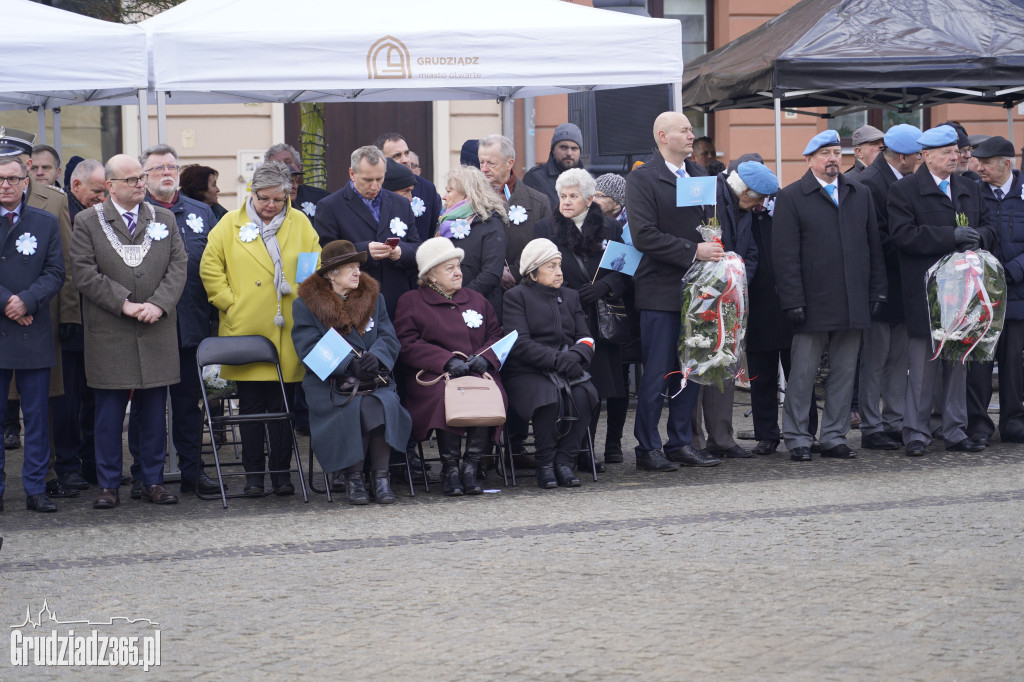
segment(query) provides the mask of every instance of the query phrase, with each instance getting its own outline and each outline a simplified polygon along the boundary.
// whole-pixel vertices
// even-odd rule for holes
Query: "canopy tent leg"
[[[58,107],[53,109],[52,115],[53,115],[54,142],[53,146],[63,158],[62,145],[61,118],[61,109]]]
[[[1008,130],[1008,134],[1007,138],[1016,150],[1016,146],[1014,136],[1013,109],[1012,105],[1006,107],[1007,114]]]
[[[774,116],[775,138],[775,157],[776,173],[781,187],[782,184],[782,155],[781,132],[781,99],[777,96],[774,100]]]
[[[45,107],[41,105],[36,109],[37,117],[37,134],[35,142],[37,144],[45,144],[47,143]]]
[[[671,84],[671,99],[673,111],[683,113],[682,86],[682,81],[676,81]]]
[[[166,98],[166,91],[159,91],[157,94],[157,114],[158,118],[157,127],[158,143],[163,144],[167,144]]]
[[[143,89],[138,90],[139,112],[139,119],[140,149],[145,151],[149,146],[148,109],[148,102],[147,91]]]
[[[510,139],[514,141],[515,125],[515,117],[514,100],[510,97],[504,97],[501,102],[502,108],[502,134]]]
[[[524,142],[525,152],[525,161],[524,168],[531,169],[536,163],[536,150],[535,143],[536,139],[535,120],[535,101],[533,97],[527,97],[523,99],[524,105],[524,118],[525,138]]]

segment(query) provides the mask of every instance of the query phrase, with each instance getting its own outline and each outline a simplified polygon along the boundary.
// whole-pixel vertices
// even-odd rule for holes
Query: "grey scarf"
[[[287,206],[266,225],[257,213],[253,203],[252,194],[246,200],[246,209],[249,219],[260,228],[261,236],[269,255],[274,263],[274,281],[277,294],[277,310],[274,319],[274,324],[279,327],[283,327],[285,322],[281,310],[281,296],[292,293],[291,287],[284,276],[283,270],[281,249],[276,235],[284,221],[288,210]]]

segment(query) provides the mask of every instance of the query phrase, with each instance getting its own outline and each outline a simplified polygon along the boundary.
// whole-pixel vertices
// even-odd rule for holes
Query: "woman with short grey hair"
[[[557,194],[561,194],[562,190],[573,187],[577,187],[588,207],[596,192],[596,184],[592,175],[584,169],[578,168],[572,168],[561,173],[556,180],[555,186]]]

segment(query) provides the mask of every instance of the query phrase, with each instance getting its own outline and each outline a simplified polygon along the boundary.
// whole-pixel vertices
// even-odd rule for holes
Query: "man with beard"
[[[552,138],[549,159],[544,163],[538,165],[526,172],[522,180],[525,184],[547,196],[553,211],[558,211],[559,200],[555,185],[558,175],[571,168],[583,168],[580,160],[583,138],[580,128],[574,124],[566,122],[557,127]]]
[[[872,313],[879,312],[886,299],[886,277],[871,191],[839,173],[842,149],[838,132],[827,129],[812,138],[803,153],[809,168],[802,178],[781,190],[776,200],[773,237],[773,254],[780,304],[794,330],[791,352],[791,370],[784,409],[782,434],[792,461],[810,461],[813,436],[808,427],[808,413],[817,367],[828,343],[830,368],[820,435],[822,457],[849,459],[857,455],[846,443],[856,367],[862,331],[870,326]]]

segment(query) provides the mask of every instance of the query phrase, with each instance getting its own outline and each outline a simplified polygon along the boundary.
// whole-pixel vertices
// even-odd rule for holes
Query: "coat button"
[[[455,310],[456,308],[456,306],[454,305],[450,305],[450,309]]]
[[[258,279],[255,283],[255,284],[257,287],[261,286],[261,281],[259,280]]]
[[[557,301],[560,305],[563,301],[562,299],[560,296],[556,298]]]

